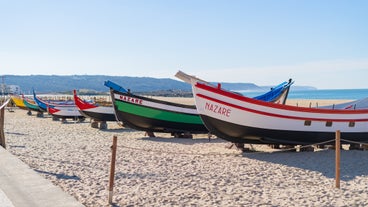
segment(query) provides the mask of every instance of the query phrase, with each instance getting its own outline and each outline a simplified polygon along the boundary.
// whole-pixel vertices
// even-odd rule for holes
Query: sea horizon
[[[327,89],[305,90],[294,90],[291,88],[289,92],[288,99],[337,99],[348,100],[363,99],[368,97],[368,89]],[[253,97],[264,93],[266,91],[243,91],[239,92],[246,96]]]

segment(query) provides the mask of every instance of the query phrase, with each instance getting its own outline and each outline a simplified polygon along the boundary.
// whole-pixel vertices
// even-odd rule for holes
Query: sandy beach
[[[28,116],[24,110],[17,109],[13,112],[5,112],[5,133],[8,151],[15,155],[41,175],[88,207],[108,206],[108,183],[110,166],[112,138],[115,134],[118,139],[114,194],[113,198],[114,206],[368,206],[368,155],[367,151],[345,150],[341,151],[341,189],[335,188],[335,151],[326,149],[313,152],[278,152],[266,146],[258,145],[247,146],[255,148],[258,152],[244,153],[234,147],[229,148],[230,143],[219,138],[208,139],[207,134],[195,135],[193,139],[172,138],[169,134],[156,133],[156,138],[148,138],[144,132],[120,127],[114,122],[108,122],[108,130],[91,129],[89,119],[81,123],[70,121],[64,124],[49,117],[39,118],[35,114]],[[287,104],[307,107],[311,102],[313,107],[317,101],[319,105],[336,104],[344,100],[289,100]],[[194,99],[174,98],[182,103],[190,103]]]

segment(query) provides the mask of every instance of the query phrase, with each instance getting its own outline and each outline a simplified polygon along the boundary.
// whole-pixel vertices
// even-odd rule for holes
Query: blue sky
[[[183,71],[209,81],[228,82],[251,82],[261,85],[273,85],[290,78],[294,79],[296,85],[310,85],[321,89],[342,88],[368,88],[368,11],[368,1],[348,0],[223,0],[183,0],[150,1],[130,0],[132,1],[54,0],[14,1],[0,0],[0,75],[8,74],[21,75],[103,75],[172,78],[179,69]]]

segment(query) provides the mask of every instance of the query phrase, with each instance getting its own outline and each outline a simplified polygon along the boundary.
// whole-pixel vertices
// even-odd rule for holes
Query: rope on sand
[[[208,156],[231,156],[235,155],[236,156],[240,155],[244,153],[249,154],[266,154],[283,152],[290,151],[294,151],[297,149],[309,148],[314,146],[317,145],[321,145],[333,142],[335,141],[334,139],[326,141],[312,144],[308,145],[303,145],[301,146],[288,148],[277,150],[267,152],[263,151],[255,151],[254,147],[251,144],[252,151],[242,151],[242,153],[201,153],[183,152],[163,151],[164,150],[146,149],[140,148],[125,146],[120,146],[120,147],[137,151],[152,152],[159,153],[172,154],[189,155]],[[343,140],[346,141],[350,141],[348,140]]]
[[[345,139],[341,139],[341,141],[343,141],[355,144],[368,145],[368,143],[363,142],[359,142]]]
[[[250,146],[251,150],[247,151],[243,151],[239,150],[240,153],[235,153],[237,152],[231,153],[217,153],[213,152],[207,153],[201,153],[185,152],[163,151],[164,150],[146,149],[140,148],[125,146],[120,146],[120,147],[137,151],[151,152],[160,153],[170,154],[187,155],[208,156],[238,156],[245,153],[246,154],[267,154],[284,152],[291,151],[296,151],[298,148],[300,152],[302,150],[300,149],[309,148],[318,145],[322,145],[335,142],[335,138],[327,141],[315,143],[307,145],[300,145],[296,147],[292,147],[288,148],[275,150],[271,151],[256,151],[256,150],[251,143]],[[368,145],[368,143],[362,142],[358,142],[350,140],[344,139],[340,140],[349,143],[365,145]]]
[[[314,146],[315,145],[321,145],[329,143],[336,141],[334,139],[332,140],[325,141],[323,142],[315,143],[308,145],[302,145],[297,147],[293,147],[281,149],[267,152],[257,151],[246,151],[243,153],[250,154],[267,154],[283,152],[291,151],[295,151],[297,149],[309,148]],[[252,150],[255,150],[253,146],[251,145]]]
[[[308,145],[303,145],[298,147],[296,147],[300,149],[312,147],[316,145],[323,145],[329,143],[334,143],[335,141],[335,139],[334,139],[326,141],[317,143],[316,143]],[[294,151],[297,149],[294,147],[290,147],[292,148],[287,148],[274,151],[268,152],[249,152],[252,153],[273,153],[289,151]],[[340,140],[348,143],[364,145],[368,145],[368,143],[364,142],[360,142],[344,139],[342,139]]]

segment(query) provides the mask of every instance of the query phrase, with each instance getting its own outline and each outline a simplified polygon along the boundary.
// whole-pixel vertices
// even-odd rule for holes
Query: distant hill
[[[171,91],[191,91],[191,86],[188,84],[183,82],[168,78],[135,77],[119,76],[89,75],[70,75],[66,76],[52,75],[29,75],[25,76],[17,75],[5,75],[4,81],[6,85],[18,85],[23,93],[30,93],[34,89],[38,94],[45,93],[71,92],[74,89],[86,91],[108,92],[108,88],[103,84],[107,80],[115,82],[125,88],[129,89],[133,92]],[[231,90],[262,90],[263,88],[252,83],[222,83],[222,87]]]
[[[189,84],[171,79],[168,78],[162,79],[143,77],[109,76],[97,75],[72,75],[68,76],[46,75],[32,75],[28,76],[6,75],[5,78],[5,83],[8,85],[19,85],[24,94],[33,89],[38,93],[66,92],[75,89],[83,89],[101,92],[108,92],[108,88],[104,84],[105,80],[109,80],[117,83],[136,92],[151,91],[175,89],[187,90],[191,89]]]

